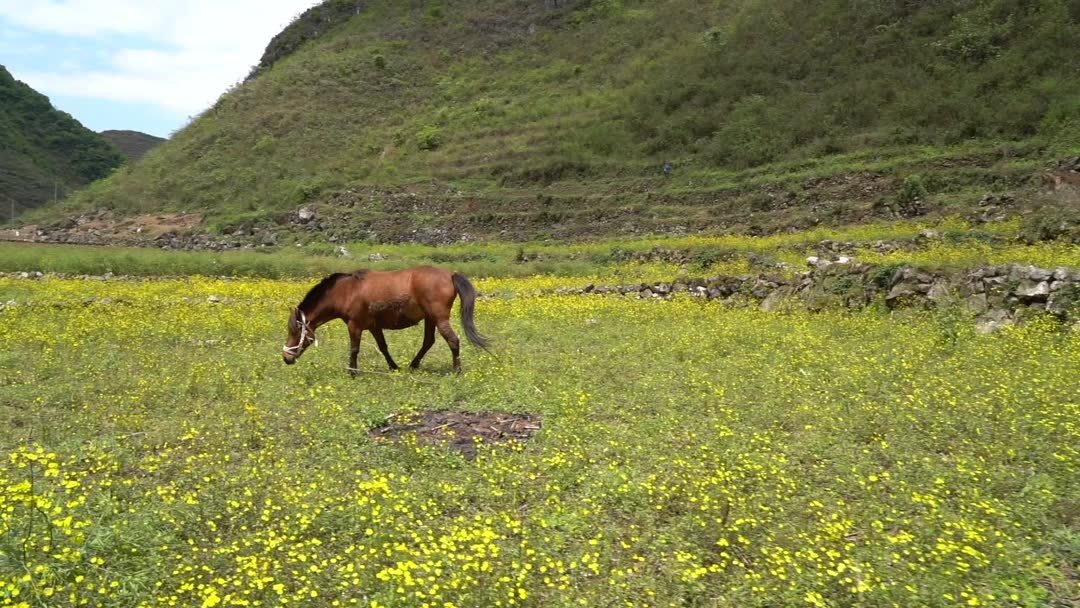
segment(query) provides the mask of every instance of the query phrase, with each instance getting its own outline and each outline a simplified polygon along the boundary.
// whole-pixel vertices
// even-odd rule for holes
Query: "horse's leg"
[[[460,342],[450,323],[448,315],[443,315],[437,322],[437,329],[449,346],[452,354],[454,371],[459,374],[461,373],[461,366],[459,353],[460,347]]]
[[[434,337],[436,326],[431,318],[425,318],[424,335],[422,346],[410,364],[410,369],[418,369],[422,360],[435,341]]]
[[[391,370],[397,370],[399,367],[392,358],[388,350],[387,344],[382,329],[380,328],[371,328],[371,332],[375,339],[378,347],[385,359]]]
[[[358,366],[358,357],[363,329],[354,323],[348,323],[348,327],[351,341],[349,365],[348,370],[351,376],[355,377],[359,371]]]

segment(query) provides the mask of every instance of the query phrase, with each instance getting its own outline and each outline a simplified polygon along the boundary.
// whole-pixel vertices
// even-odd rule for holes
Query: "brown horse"
[[[418,368],[422,359],[433,344],[436,328],[448,344],[453,357],[454,370],[460,374],[459,339],[452,328],[449,319],[455,296],[461,297],[461,321],[469,341],[486,350],[489,341],[477,331],[473,320],[476,296],[475,288],[464,275],[432,267],[417,267],[411,269],[387,272],[375,271],[357,271],[350,274],[336,273],[328,276],[310,290],[289,318],[287,341],[282,351],[285,364],[292,364],[315,340],[315,331],[319,326],[334,319],[341,319],[348,325],[351,341],[349,371],[354,376],[358,372],[357,361],[362,333],[366,330],[371,332],[381,353],[392,370],[398,369],[388,350],[383,330],[412,327],[421,321],[425,322],[423,344],[409,366],[414,369]]]

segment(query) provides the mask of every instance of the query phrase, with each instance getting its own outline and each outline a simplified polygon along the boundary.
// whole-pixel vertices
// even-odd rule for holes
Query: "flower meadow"
[[[1047,318],[986,335],[950,316],[929,311],[770,313],[683,298],[655,301],[616,297],[534,295],[551,285],[548,279],[476,281],[482,291],[518,294],[483,299],[477,306],[477,326],[497,340],[492,354],[463,348],[464,376],[452,376],[448,348],[439,340],[420,371],[388,373],[369,335],[362,344],[360,377],[345,374],[349,338],[341,323],[319,329],[320,343],[289,368],[279,358],[287,314],[310,284],[292,281],[188,279],[146,281],[0,278],[0,299],[17,301],[0,314],[0,606],[398,606],[443,608],[481,606],[1042,606],[1080,602],[1080,334]],[[529,412],[542,418],[542,429],[526,443],[482,445],[475,460],[435,444],[374,441],[368,432],[394,414],[444,409]],[[420,345],[422,330],[387,332],[394,358],[407,361]]]

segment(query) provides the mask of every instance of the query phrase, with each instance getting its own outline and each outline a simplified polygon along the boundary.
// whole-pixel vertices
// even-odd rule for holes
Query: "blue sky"
[[[270,39],[294,17],[317,1],[313,0],[25,0],[0,0],[0,62],[16,77],[50,98],[54,106],[69,113],[92,130],[132,129],[166,137],[211,104],[231,85],[242,79],[258,60]]]

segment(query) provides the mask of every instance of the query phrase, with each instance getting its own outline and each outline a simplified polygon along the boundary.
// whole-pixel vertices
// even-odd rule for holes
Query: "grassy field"
[[[261,249],[219,252],[13,243],[0,243],[0,272],[36,271],[75,274],[112,274],[134,276],[185,276],[198,275],[273,278],[307,278],[360,268],[389,270],[425,264],[448,266],[474,277],[527,277],[544,276],[578,286],[588,282],[670,280],[680,273],[715,276],[781,271],[779,264],[786,264],[789,271],[805,267],[806,256],[823,254],[819,249],[823,241],[851,244],[844,254],[869,263],[944,268],[966,268],[983,264],[1032,264],[1043,267],[1080,266],[1080,246],[1068,238],[1037,242],[1027,238],[1032,229],[1029,222],[1021,219],[974,225],[954,216],[936,220],[886,222],[763,236],[733,234],[672,237],[612,238],[573,242],[481,242],[446,245],[345,243],[349,258],[337,255],[338,244],[310,243]],[[885,252],[874,245],[882,240],[898,247]],[[920,233],[929,229],[938,235],[933,239],[920,238]]]
[[[366,337],[357,380],[345,375],[348,338],[342,325],[320,329],[321,344],[290,368],[279,360],[287,313],[309,283],[271,280],[33,281],[0,278],[0,301],[17,298],[18,306],[0,310],[0,520],[0,604],[18,606],[882,606],[1067,606],[1080,599],[1080,426],[1080,335],[1043,319],[984,336],[938,312],[771,314],[682,299],[659,302],[615,298],[542,296],[486,299],[478,304],[478,326],[498,340],[493,355],[464,349],[465,375],[452,376],[446,346],[438,343],[419,372],[390,374]],[[526,444],[483,447],[474,461],[436,445],[374,442],[368,432],[395,413],[445,409],[528,412],[542,417],[542,430]],[[400,362],[419,348],[420,331],[389,333],[390,348]],[[533,291],[541,279],[478,280],[481,291]]]

